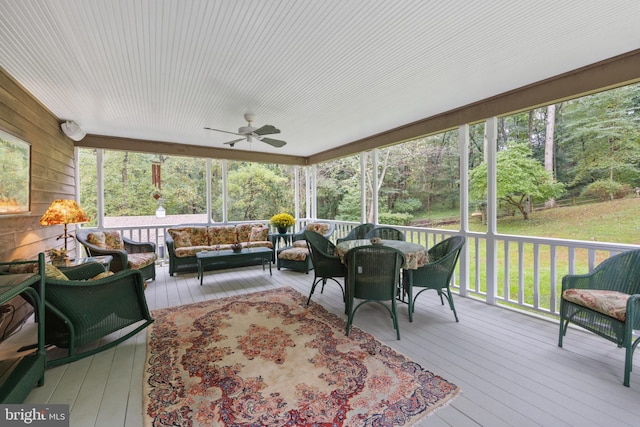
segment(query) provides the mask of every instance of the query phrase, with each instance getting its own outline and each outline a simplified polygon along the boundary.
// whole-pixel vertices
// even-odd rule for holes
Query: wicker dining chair
[[[400,270],[405,261],[404,253],[396,249],[381,245],[368,245],[354,248],[348,251],[343,258],[347,266],[346,290],[346,309],[348,316],[348,321],[345,334],[349,337],[355,314],[362,305],[371,302],[378,304],[385,308],[391,315],[398,340],[400,340],[400,333],[397,315],[396,299],[398,290]],[[362,300],[354,307],[355,299]],[[389,301],[392,308],[382,302]]]
[[[322,235],[313,231],[305,231],[304,235],[312,261],[314,273],[314,279],[308,299],[307,304],[308,305],[315,290],[317,285],[322,281],[321,294],[324,290],[324,287],[328,280],[332,280],[340,286],[344,300],[345,294],[343,286],[336,278],[344,278],[346,273],[346,268],[340,258],[336,253],[334,244],[328,239]]]
[[[405,235],[402,231],[393,227],[384,226],[380,226],[374,228],[368,232],[364,237],[368,239],[371,238],[378,237],[384,240],[395,240],[404,241],[406,240]]]
[[[364,223],[354,227],[345,237],[336,239],[336,244],[345,241],[351,240],[364,239],[367,233],[375,227],[375,225],[371,223]]]
[[[415,302],[419,295],[428,290],[436,290],[441,300],[442,305],[444,305],[444,298],[446,298],[457,322],[459,322],[450,288],[450,282],[458,260],[460,252],[465,243],[465,236],[454,236],[443,240],[432,247],[428,251],[428,263],[411,272],[412,276],[412,287],[408,286],[408,276],[404,274],[403,281],[404,281],[403,288],[408,295],[409,307],[409,321],[413,320],[412,316],[415,308]],[[414,288],[421,288],[414,296],[413,294]]]
[[[560,305],[560,324],[558,346],[563,347],[563,339],[571,322],[612,342],[625,349],[624,385],[629,387],[634,351],[640,341],[640,337],[634,339],[633,330],[640,330],[640,250],[631,250],[613,256],[600,263],[591,273],[579,275],[567,275],[563,277]]]

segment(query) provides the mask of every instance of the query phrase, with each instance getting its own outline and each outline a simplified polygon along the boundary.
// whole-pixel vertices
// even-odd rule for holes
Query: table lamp
[[[64,233],[56,238],[59,239],[64,239],[64,245],[65,253],[67,250],[67,240],[74,237],[68,234],[67,224],[88,222],[89,218],[75,200],[56,199],[52,202],[40,220],[40,225],[55,225],[64,224]]]

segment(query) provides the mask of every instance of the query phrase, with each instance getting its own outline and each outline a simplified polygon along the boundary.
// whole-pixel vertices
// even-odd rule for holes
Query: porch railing
[[[632,245],[510,235],[496,235],[491,237],[484,233],[416,227],[396,226],[404,232],[408,241],[420,244],[428,248],[440,241],[454,235],[464,235],[467,241],[454,276],[452,289],[456,290],[460,295],[475,298],[491,304],[498,304],[546,315],[557,316],[559,308],[559,295],[562,277],[567,274],[580,274],[589,272],[598,264],[612,255],[631,249],[639,249],[638,245]],[[153,226],[131,226],[110,228],[120,231],[122,235],[136,241],[147,241],[156,243],[160,262],[168,260],[164,248],[164,234],[171,225]],[[336,225],[332,240],[345,236],[358,222],[332,221]],[[311,220],[300,220],[296,226],[298,230]],[[487,257],[487,253],[495,253],[495,263]],[[486,251],[490,245],[495,245],[495,251]]]

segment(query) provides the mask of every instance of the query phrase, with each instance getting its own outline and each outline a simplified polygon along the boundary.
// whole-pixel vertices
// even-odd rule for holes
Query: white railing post
[[[97,193],[97,227],[101,229],[104,228],[104,149],[96,149],[97,185],[96,191]]]
[[[379,224],[378,207],[378,154],[379,152],[377,148],[372,151],[372,204],[373,224]]]
[[[469,201],[468,188],[469,162],[468,158],[469,138],[469,127],[466,123],[458,128],[459,165],[460,164],[459,176],[460,184],[460,231],[464,237],[468,240],[469,224]],[[470,252],[469,241],[463,247],[460,254],[459,263],[460,278],[459,291],[462,296],[466,296],[469,283],[469,270],[470,262],[469,258]]]
[[[295,193],[294,202],[294,218],[299,218],[300,211],[299,184],[299,168],[296,164],[294,167],[294,195]]]
[[[206,202],[206,211],[208,219],[208,222],[212,222],[212,187],[211,183],[212,177],[212,170],[211,165],[212,161],[209,157],[206,160]]]
[[[486,251],[486,293],[487,303],[494,305],[496,304],[497,288],[497,271],[498,265],[496,233],[497,235],[497,169],[496,165],[497,143],[497,117],[491,117],[486,120],[485,127],[485,157],[487,164],[487,228]]]
[[[227,201],[228,203],[227,194],[227,160],[223,158],[222,163],[222,222],[226,224],[228,220],[228,216]]]
[[[360,178],[361,194],[361,223],[365,223],[369,221],[367,221],[367,209],[366,204],[367,200],[366,179],[366,168],[368,157],[368,152],[360,152],[360,170],[361,174]]]

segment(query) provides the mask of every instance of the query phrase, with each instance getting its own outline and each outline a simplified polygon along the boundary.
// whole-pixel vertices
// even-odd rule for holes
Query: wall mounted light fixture
[[[67,121],[61,124],[61,129],[67,136],[75,141],[79,141],[83,139],[86,135],[86,134],[75,121]]]

